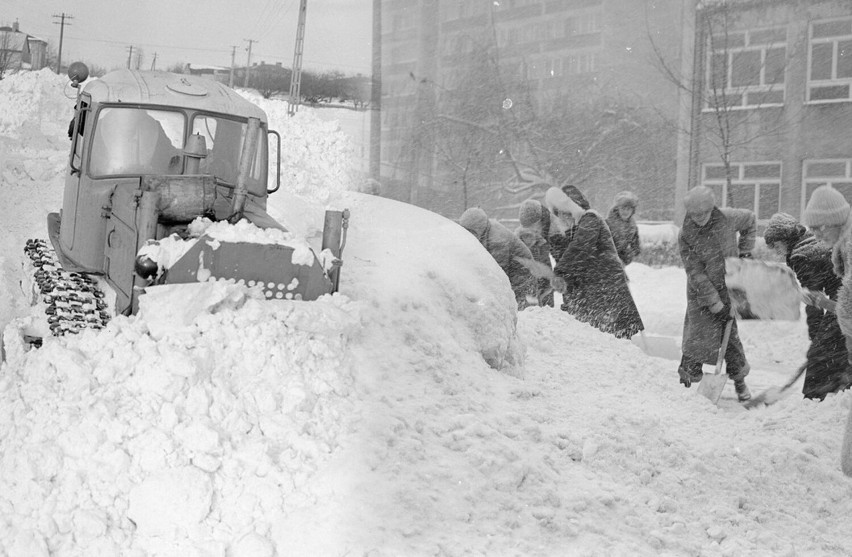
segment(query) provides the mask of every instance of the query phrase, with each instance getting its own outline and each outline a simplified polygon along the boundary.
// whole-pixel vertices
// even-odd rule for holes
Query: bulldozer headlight
[[[137,275],[146,280],[151,280],[156,277],[158,270],[158,263],[145,255],[141,255],[136,258],[134,267]]]

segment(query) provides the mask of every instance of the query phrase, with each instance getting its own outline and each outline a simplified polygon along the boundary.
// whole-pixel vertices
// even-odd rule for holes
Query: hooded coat
[[[726,309],[720,315],[711,313],[709,308],[720,301],[729,309],[731,302],[725,279],[725,258],[752,252],[755,238],[755,214],[749,210],[713,207],[708,223],[699,227],[689,216],[685,218],[678,239],[680,253],[687,276],[687,307],[684,323],[682,347],[683,354],[695,360],[708,364],[716,364],[728,313]],[[733,322],[729,343],[741,345],[738,335],[736,321]]]
[[[506,227],[494,219],[488,219],[483,211],[468,211],[460,218],[460,224],[472,233],[492,256],[508,277],[519,308],[522,309],[528,305],[527,296],[535,296],[536,285],[529,269],[517,260],[532,260],[533,256],[527,246]]]
[[[832,253],[832,261],[834,269],[836,275],[842,278],[842,284],[837,295],[836,317],[844,337],[848,353],[852,354],[852,213],[850,213],[845,224],[843,225],[840,238],[833,248]]]
[[[533,260],[547,269],[552,269],[550,244],[542,231],[533,228],[519,227],[514,233],[527,247],[531,252]],[[535,292],[539,305],[553,307],[554,303],[553,298],[553,289],[551,286],[549,277],[534,277],[534,281],[536,285]],[[550,224],[548,210],[543,210],[541,222],[543,231],[549,230]]]
[[[852,374],[852,366],[849,362],[843,335],[835,315],[830,312],[808,305],[806,309],[808,331],[811,343],[807,352],[807,368],[802,392],[806,398],[823,399],[827,394],[848,387]],[[831,249],[816,239],[799,224],[794,233],[787,237],[788,253],[786,259],[788,265],[795,273],[802,287],[812,290],[824,292],[830,299],[835,300],[843,281],[834,273],[831,257]]]
[[[629,338],[645,328],[630,292],[623,266],[618,256],[608,227],[603,218],[595,211],[589,209],[579,220],[574,228],[572,237],[557,262],[554,273],[566,280],[567,290],[563,297],[563,308],[577,318],[619,338]]]
[[[639,199],[632,192],[622,192],[615,197],[614,205],[610,210],[606,220],[610,230],[619,257],[626,266],[641,252],[638,228],[633,213],[627,221],[620,217],[619,208],[626,207],[633,209],[634,213]]]

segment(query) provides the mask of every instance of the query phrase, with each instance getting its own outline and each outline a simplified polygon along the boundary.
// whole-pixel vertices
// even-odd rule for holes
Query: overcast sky
[[[62,54],[63,64],[78,59],[110,69],[127,65],[130,44],[144,52],[142,68],[150,69],[156,53],[156,69],[164,69],[177,62],[230,66],[232,46],[236,46],[236,65],[246,65],[248,39],[256,40],[252,47],[252,62],[292,64],[298,18],[299,0],[73,0],[4,0],[0,23],[10,25],[17,19],[22,31],[49,41],[54,50],[58,49],[60,32],[59,17],[63,12],[72,16],[65,29]],[[317,71],[338,70],[348,74],[370,74],[372,0],[308,0],[307,9],[303,68]]]

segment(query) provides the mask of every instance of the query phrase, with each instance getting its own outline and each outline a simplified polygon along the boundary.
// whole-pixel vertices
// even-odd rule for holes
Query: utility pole
[[[128,46],[129,53],[127,61],[127,69],[130,69],[131,67],[132,56],[133,50],[133,45]]]
[[[245,39],[243,40],[249,43],[247,49],[248,54],[246,72],[244,78],[244,82],[243,86],[247,88],[249,85],[250,79],[251,59],[251,55],[252,47],[253,43],[258,41],[251,39]]]
[[[304,45],[305,26],[306,16],[306,0],[301,0],[300,4],[293,63],[291,71],[291,79],[288,104],[288,114],[292,117],[295,113],[300,101],[301,68]]]
[[[234,83],[235,60],[236,46],[232,46],[232,50],[231,63],[229,81],[229,87],[233,89]]]
[[[66,21],[74,18],[69,14],[62,12],[61,14],[51,16],[54,18],[59,18],[58,22],[55,21],[52,23],[60,25],[60,35],[57,64],[56,73],[59,74],[61,73],[61,64],[62,54],[64,35],[64,27],[67,25],[71,25],[70,23],[66,23]]]
[[[155,51],[153,58],[152,64],[151,66],[151,70],[155,70],[157,57],[157,53]]]
[[[379,184],[381,180],[380,172],[381,158],[381,94],[382,72],[382,56],[381,39],[382,35],[381,14],[381,0],[373,0],[372,67],[370,126],[370,175]]]

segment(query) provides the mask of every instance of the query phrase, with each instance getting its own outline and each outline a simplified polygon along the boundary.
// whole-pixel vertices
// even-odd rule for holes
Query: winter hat
[[[822,226],[842,225],[846,223],[851,207],[842,194],[829,185],[825,185],[817,188],[813,191],[804,211],[802,220],[805,225],[812,228]]]
[[[528,199],[523,201],[519,209],[519,221],[521,226],[528,228],[541,221],[542,213],[542,207],[539,201],[532,199]]]
[[[715,207],[715,196],[713,190],[705,186],[696,186],[687,192],[684,198],[684,206],[687,213],[704,213],[711,210]]]
[[[459,220],[460,225],[472,233],[478,238],[481,237],[488,227],[488,217],[484,210],[478,207],[474,207],[466,210],[461,216]]]
[[[805,227],[798,222],[794,217],[786,213],[775,213],[771,218],[764,233],[764,242],[770,247],[777,242],[783,242],[789,247],[798,240],[806,231]]]
[[[562,187],[562,191],[578,205],[585,210],[590,210],[590,205],[588,201],[579,189],[572,185],[568,184]]]
[[[615,195],[613,203],[615,207],[630,207],[635,210],[638,205],[639,199],[633,192],[629,191],[622,191]]]

